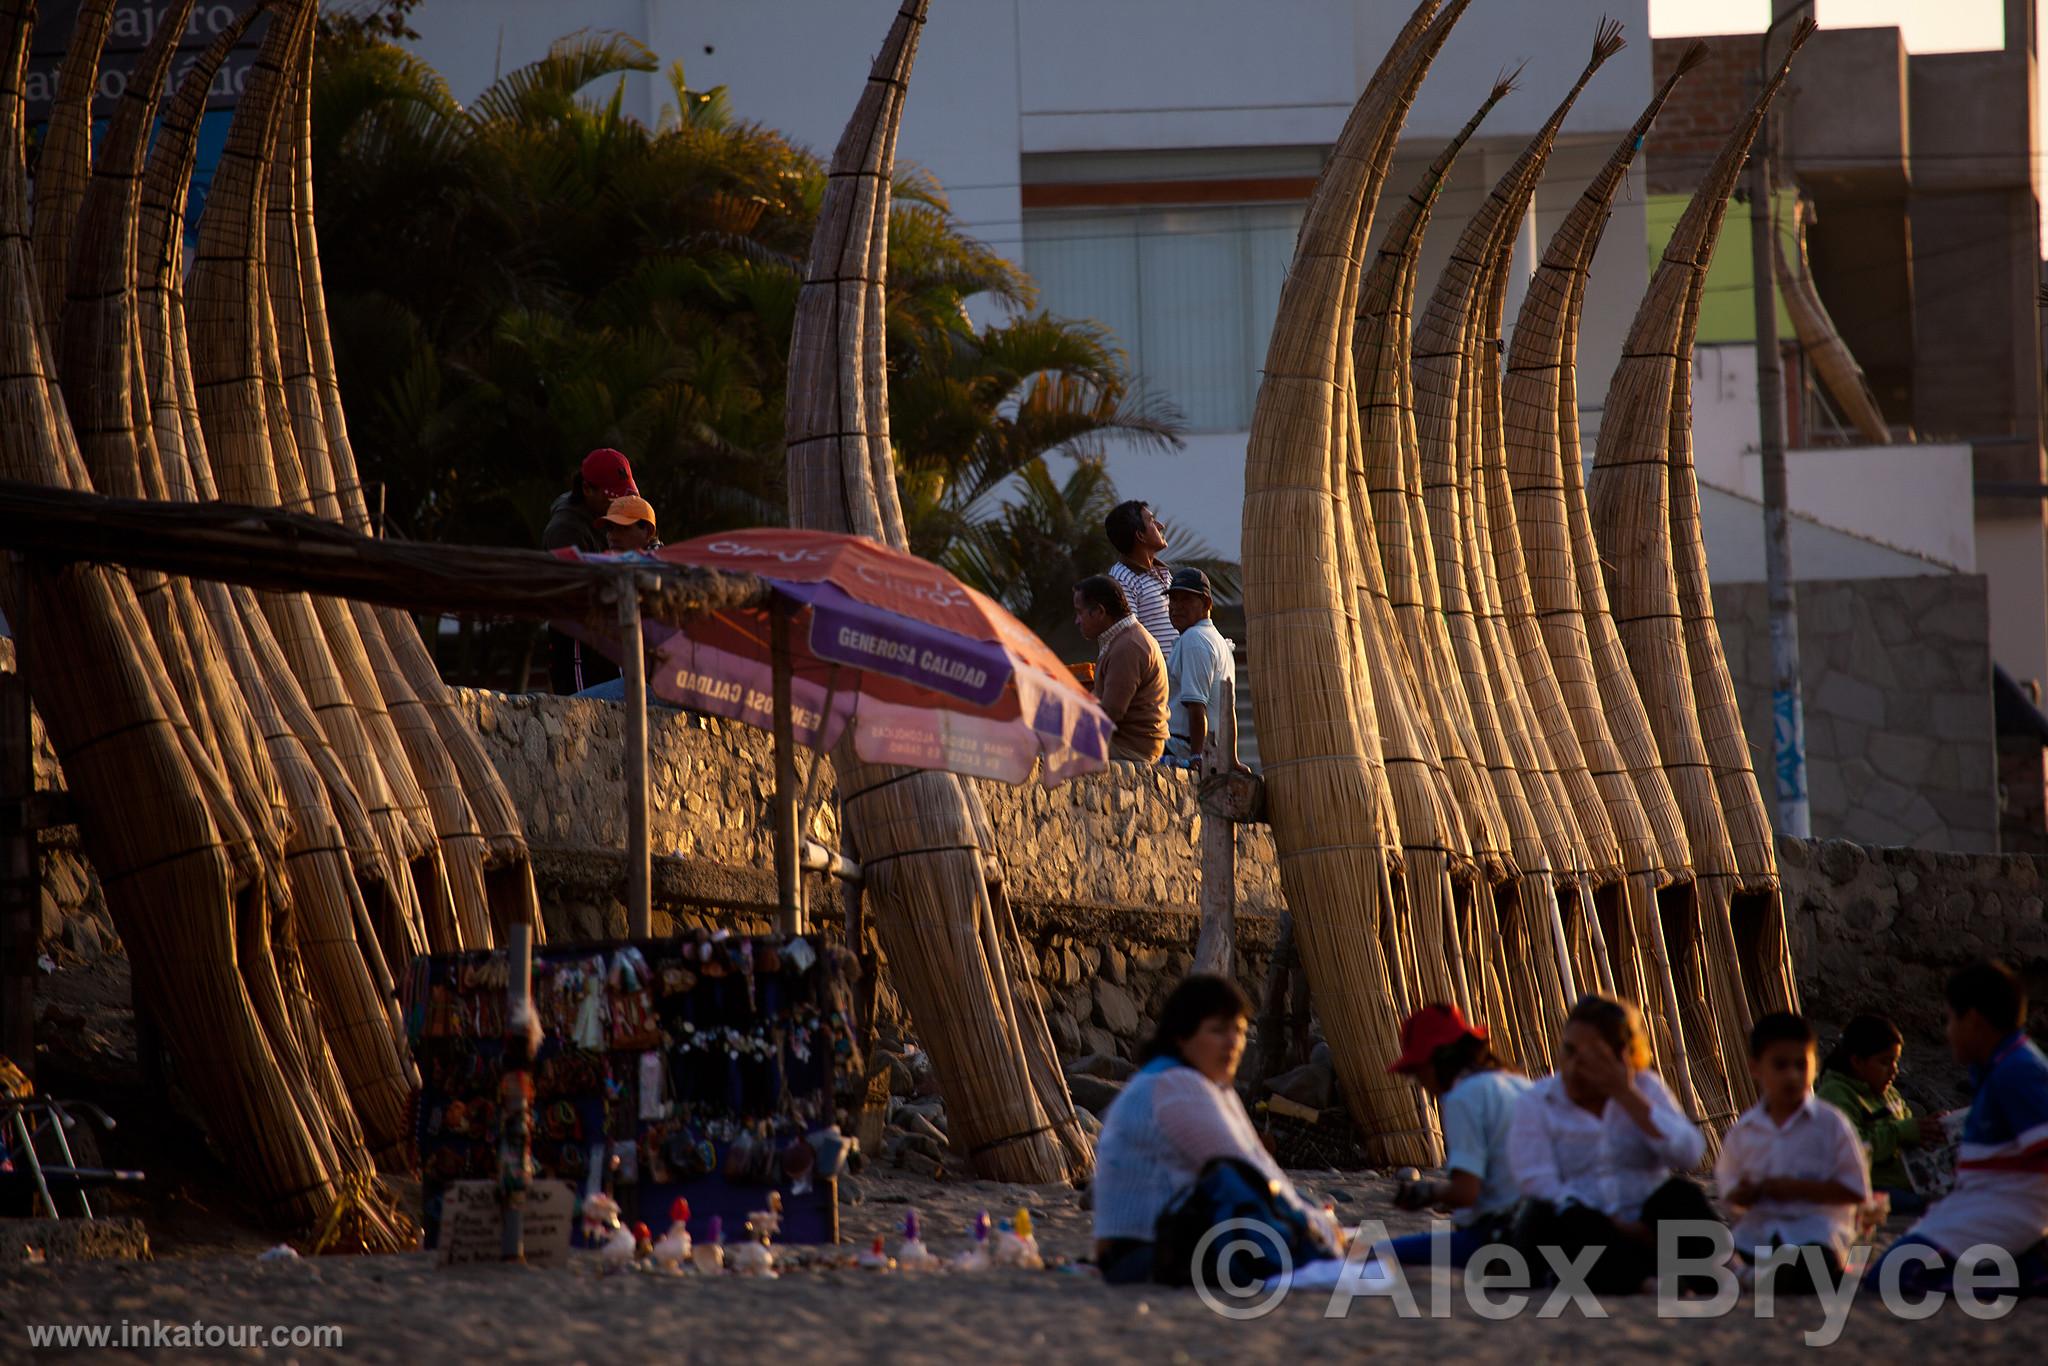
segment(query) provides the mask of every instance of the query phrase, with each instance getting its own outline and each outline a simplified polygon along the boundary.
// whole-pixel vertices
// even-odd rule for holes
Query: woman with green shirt
[[[1915,1115],[1894,1085],[1902,1052],[1902,1036],[1894,1023],[1884,1016],[1865,1014],[1852,1019],[1824,1065],[1814,1093],[1847,1115],[1869,1153],[1871,1186],[1890,1195],[1894,1213],[1907,1213],[1924,1206],[1924,1198],[1913,1191],[1901,1152],[1905,1149],[1946,1141],[1939,1119]]]

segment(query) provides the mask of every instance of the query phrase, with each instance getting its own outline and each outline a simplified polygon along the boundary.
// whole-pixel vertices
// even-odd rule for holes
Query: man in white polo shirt
[[[1213,599],[1208,577],[1200,568],[1186,567],[1173,572],[1166,600],[1177,636],[1167,662],[1169,736],[1162,762],[1177,765],[1197,766],[1210,728],[1209,701],[1218,678],[1235,679],[1234,656],[1231,644],[1216,627],[1212,619]]]

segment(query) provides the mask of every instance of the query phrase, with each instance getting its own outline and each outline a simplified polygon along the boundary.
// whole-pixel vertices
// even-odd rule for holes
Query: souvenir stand
[[[774,1191],[782,1196],[780,1239],[801,1244],[837,1241],[836,1181],[821,1174],[813,1136],[834,1123],[835,1080],[853,1061],[850,1004],[837,950],[802,936],[746,937],[720,934],[543,947],[534,952],[532,991],[542,1033],[529,1076],[533,1180],[564,1180],[581,1196],[601,1190],[616,1198],[625,1221],[666,1229],[675,1199],[688,1200],[692,1238],[706,1240],[716,1217],[732,1239]],[[423,1180],[427,1246],[436,1246],[443,1198],[451,1181],[498,1177],[508,959],[503,952],[457,952],[416,958],[406,987],[407,1023],[422,1077],[414,1129]]]

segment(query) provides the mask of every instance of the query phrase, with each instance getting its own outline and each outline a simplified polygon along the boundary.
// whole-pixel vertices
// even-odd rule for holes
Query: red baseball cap
[[[1414,1071],[1430,1063],[1437,1049],[1469,1036],[1485,1042],[1487,1036],[1483,1027],[1469,1024],[1456,1005],[1431,1004],[1412,1013],[1403,1021],[1400,1031],[1402,1052],[1388,1067],[1390,1073],[1405,1073]]]
[[[607,447],[591,451],[583,460],[580,469],[581,477],[585,484],[595,488],[612,499],[638,494],[629,461],[621,452]]]

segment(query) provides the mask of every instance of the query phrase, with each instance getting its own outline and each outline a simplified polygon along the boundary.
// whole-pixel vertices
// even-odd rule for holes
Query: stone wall
[[[1005,852],[1005,874],[1048,1017],[1063,1053],[1133,1053],[1148,1030],[1162,995],[1190,965],[1198,924],[1198,816],[1187,774],[1116,764],[1111,771],[1049,789],[982,787]],[[2030,975],[2038,1025],[2048,1028],[2048,856],[1967,854],[1780,839],[1779,850],[1797,970],[1808,1011],[1830,1023],[1867,1009],[1892,1014],[1921,1043],[1940,1041],[1942,980],[1955,966],[1983,954],[2002,956]],[[552,933],[564,939],[623,933],[621,716],[615,704],[473,693],[462,697],[526,817]],[[775,895],[767,845],[768,745],[765,734],[729,723],[663,713],[653,724],[657,930],[692,924],[764,925]],[[44,944],[60,960],[118,950],[90,869],[75,852],[75,832],[56,831],[45,844]],[[1254,994],[1264,979],[1281,908],[1270,831],[1244,826],[1239,853],[1239,971]],[[833,887],[815,880],[811,904],[828,924],[836,915]],[[827,843],[837,837],[826,802],[810,828]],[[61,775],[46,751],[38,773],[44,786],[61,787]]]
[[[1193,912],[1199,902],[1199,813],[1189,772],[1118,762],[1107,773],[1049,788],[976,782],[1001,849],[1009,896],[1021,906]],[[623,714],[617,704],[547,696],[462,692],[458,695],[528,822],[528,839],[538,850],[624,849]],[[771,873],[772,754],[768,733],[742,724],[658,708],[650,716],[651,845],[656,856],[683,865],[706,864]],[[1282,907],[1269,830],[1257,826],[1241,832],[1237,904],[1248,914],[1273,913]],[[833,776],[827,765],[801,817],[806,834],[832,848],[839,848]],[[799,777],[808,790],[812,756],[799,755]]]
[[[1803,582],[1798,585],[1799,637],[1813,835],[1876,845],[1976,852],[2000,847],[1986,581],[1979,575],[1931,575],[1919,577]],[[1753,761],[1768,798],[1773,770],[1770,649],[1765,585],[1715,584],[1714,599]]]
[[[1779,837],[1778,846],[1787,913],[1805,1011],[1837,1025],[1863,1011],[1890,1015],[1910,1039],[1935,1044],[1943,1035],[1945,977],[1961,965],[1987,956],[2003,958],[2028,977],[2034,1033],[2048,1037],[2048,917],[2044,917],[2044,897],[2048,897],[2048,859],[2028,854],[1998,855],[1867,847],[1837,840],[1802,842]]]

